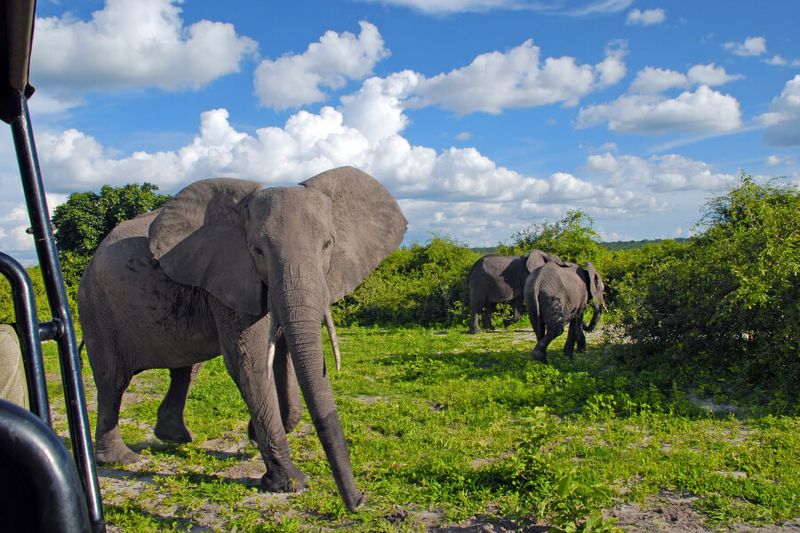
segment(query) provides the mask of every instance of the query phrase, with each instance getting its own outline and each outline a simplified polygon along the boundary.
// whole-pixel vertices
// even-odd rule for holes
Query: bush
[[[332,310],[337,323],[350,325],[389,324],[452,325],[465,323],[468,313],[466,277],[469,269],[481,255],[447,238],[436,237],[424,246],[415,244],[408,248],[400,248],[387,257],[364,281],[356,290],[336,304]]]
[[[669,358],[700,371],[728,374],[730,385],[742,383],[786,395],[797,401],[800,390],[800,193],[796,188],[774,182],[758,186],[750,176],[743,176],[738,186],[728,193],[708,202],[702,223],[706,231],[687,245],[668,250],[660,259],[654,255],[651,265],[635,276],[629,271],[619,293],[620,323],[635,344],[656,356]]]
[[[558,255],[561,259],[579,264],[590,261],[597,267],[606,252],[604,248],[598,243],[599,236],[593,228],[593,219],[583,211],[577,210],[570,210],[563,218],[555,222],[533,223],[527,228],[512,235],[512,244],[498,247],[498,253],[509,255],[525,255],[532,249],[538,249]]]

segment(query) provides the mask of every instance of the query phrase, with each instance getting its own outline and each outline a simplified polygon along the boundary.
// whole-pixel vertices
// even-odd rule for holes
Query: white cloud
[[[473,136],[471,132],[465,131],[463,131],[458,133],[455,137],[457,140],[462,141],[469,141]]]
[[[367,79],[358,91],[341,98],[341,109],[345,117],[346,124],[358,130],[370,140],[374,142],[400,132],[406,127],[409,121],[404,112],[404,102],[417,86],[421,76],[411,71],[404,71],[390,75],[384,79],[375,77]]]
[[[445,15],[469,12],[485,12],[497,10],[527,10],[550,15],[581,16],[596,14],[613,13],[626,10],[634,0],[591,0],[580,2],[572,2],[567,6],[562,2],[543,2],[536,0],[362,0],[369,2],[410,8],[431,15]]]
[[[718,66],[713,63],[708,64],[700,64],[692,66],[687,73],[688,80],[694,84],[712,86],[717,86],[725,84],[731,81],[739,80],[745,77],[741,75],[731,75],[727,73],[723,67]]]
[[[648,66],[638,72],[630,87],[629,91],[635,93],[656,94],[675,87],[685,87],[688,83],[688,77],[684,74],[673,70],[650,67]]]
[[[33,54],[31,78],[34,84],[41,84],[51,91],[74,99],[76,94],[90,90],[156,86],[165,90],[196,89],[223,75],[238,71],[243,57],[256,51],[254,40],[237,35],[232,24],[202,20],[186,27],[181,18],[177,0],[107,0],[102,10],[94,12],[88,21],[78,20],[69,15],[37,19]]]
[[[767,53],[766,40],[763,36],[758,36],[756,37],[748,37],[742,42],[727,42],[722,46],[727,50],[738,56],[751,57],[759,56]]]
[[[729,75],[723,67],[711,63],[695,65],[689,68],[686,74],[681,73],[673,70],[650,67],[646,67],[638,72],[636,77],[629,90],[632,93],[654,94],[662,92],[672,88],[686,88],[695,85],[718,86],[744,77],[740,75]]]
[[[768,59],[763,60],[766,63],[775,66],[800,66],[800,59],[796,59],[790,60],[784,58],[779,54],[775,54]]]
[[[781,164],[785,161],[781,157],[774,155],[769,155],[766,160],[766,164],[770,166],[776,166]]]
[[[611,103],[595,105],[580,109],[576,127],[584,128],[607,123],[610,130],[625,133],[662,134],[678,132],[715,133],[735,130],[741,126],[741,114],[738,101],[732,96],[723,94],[702,85],[694,91],[686,91],[674,98],[669,98],[659,95],[623,95]]]
[[[406,213],[410,223],[410,238],[426,239],[431,233],[444,232],[471,243],[495,244],[535,218],[561,216],[570,208],[579,207],[595,215],[619,217],[661,208],[652,195],[629,191],[616,185],[599,185],[566,172],[557,172],[545,177],[525,175],[498,164],[474,148],[450,148],[439,152],[429,147],[413,145],[400,134],[407,120],[396,98],[413,84],[413,76],[402,73],[385,80],[371,79],[339,108],[324,107],[318,112],[299,111],[291,115],[282,127],[264,127],[251,134],[234,129],[224,108],[202,113],[199,130],[193,140],[177,150],[119,155],[94,138],[75,129],[39,133],[41,166],[51,191],[63,194],[80,190],[96,190],[103,184],[117,185],[145,180],[158,184],[163,192],[174,192],[191,181],[216,176],[226,176],[255,180],[265,185],[294,184],[326,169],[343,165],[355,165],[382,181],[411,213]],[[365,117],[372,109],[375,115],[393,120],[395,125],[379,132]],[[0,221],[4,234],[0,244],[19,234],[20,221]],[[353,125],[366,128],[364,133]]]
[[[360,24],[361,31],[358,37],[348,31],[341,34],[331,31],[326,32],[318,42],[310,44],[305,52],[301,54],[283,56],[275,60],[265,59],[258,66],[255,72],[255,91],[262,105],[280,109],[284,109],[324,101],[327,97],[322,88],[338,89],[346,85],[347,80],[360,80],[369,75],[377,62],[386,57],[389,53],[376,26],[363,20]]]
[[[641,10],[637,8],[630,11],[626,18],[626,24],[631,25],[649,26],[663,23],[666,19],[666,13],[664,9],[660,8]]]
[[[654,192],[669,192],[683,190],[720,191],[734,184],[737,180],[736,176],[725,173],[715,173],[709,164],[701,161],[692,160],[676,154],[652,156],[648,159],[627,155],[616,156],[608,153],[591,155],[587,158],[586,167],[588,172],[609,177],[611,185],[642,186]]]
[[[758,118],[765,127],[765,141],[770,145],[791,146],[800,145],[800,73],[786,83],[780,95],[771,102],[769,111]]]
[[[581,97],[595,89],[618,82],[625,73],[623,59],[625,52],[624,46],[610,46],[606,51],[606,59],[594,67],[588,64],[578,65],[573,57],[547,58],[541,62],[540,49],[528,40],[505,53],[495,51],[477,56],[470,65],[430,78],[422,78],[415,92],[418,97],[415,106],[438,105],[455,112],[465,114],[479,111],[496,114],[508,108],[532,107],[555,103],[561,103],[567,106],[576,105]]]

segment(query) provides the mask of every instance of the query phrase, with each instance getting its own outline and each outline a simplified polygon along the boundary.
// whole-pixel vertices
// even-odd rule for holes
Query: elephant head
[[[348,166],[325,172],[303,182],[300,187],[263,188],[259,183],[232,179],[214,179],[197,182],[187,187],[165,206],[150,228],[150,249],[167,275],[177,282],[203,288],[223,304],[240,313],[257,316],[269,313],[271,317],[270,353],[274,345],[274,335],[278,325],[282,327],[300,386],[345,504],[354,510],[362,496],[355,486],[347,447],[336,410],[330,384],[325,372],[320,325],[329,305],[353,290],[379,262],[399,245],[408,225],[396,202],[383,186],[365,173]]]
[[[528,273],[545,264],[546,263],[554,263],[560,266],[569,266],[569,263],[563,261],[556,255],[537,249],[533,249],[525,256],[524,256]]]
[[[594,330],[599,320],[605,305],[603,293],[604,291],[604,283],[591,262],[586,262],[582,267],[578,267],[577,272],[586,285],[588,293],[588,299],[591,303],[593,308],[593,315],[589,324],[584,326],[585,331],[590,332]]]

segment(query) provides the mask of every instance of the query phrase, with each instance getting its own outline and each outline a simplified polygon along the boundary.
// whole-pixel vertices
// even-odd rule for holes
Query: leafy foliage
[[[593,219],[586,213],[580,210],[569,210],[563,218],[555,222],[533,223],[527,228],[512,235],[512,245],[498,247],[498,253],[513,255],[523,255],[535,248],[558,255],[561,259],[580,264],[588,261],[597,264],[606,250],[598,243],[599,236],[593,228]]]
[[[648,268],[635,275],[629,271],[618,296],[622,327],[633,341],[647,351],[699,369],[728,372],[731,380],[776,389],[780,398],[787,394],[796,401],[800,389],[800,193],[796,188],[774,182],[758,186],[750,176],[743,176],[736,188],[708,203],[703,221],[706,231],[687,245],[665,250],[660,258],[654,256]]]
[[[333,310],[337,323],[354,324],[449,324],[465,322],[468,311],[466,277],[469,269],[481,255],[446,238],[435,237],[424,246],[418,244],[396,250],[352,293],[336,304]]]

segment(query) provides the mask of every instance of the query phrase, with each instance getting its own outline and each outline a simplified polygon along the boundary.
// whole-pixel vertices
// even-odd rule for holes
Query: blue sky
[[[253,179],[267,186],[293,184],[334,166],[354,165],[372,174],[392,191],[410,222],[406,242],[426,242],[432,235],[446,235],[471,246],[493,246],[534,222],[558,220],[569,208],[588,211],[604,241],[688,236],[701,218],[704,201],[734,186],[742,170],[762,180],[781,175],[800,185],[800,42],[797,37],[800,1],[475,0],[298,0],[287,2],[184,0],[39,0],[31,77],[37,91],[30,103],[51,209],[73,192],[148,180],[171,194],[194,180],[217,176]],[[9,134],[0,139],[0,248],[20,258],[34,257]]]

